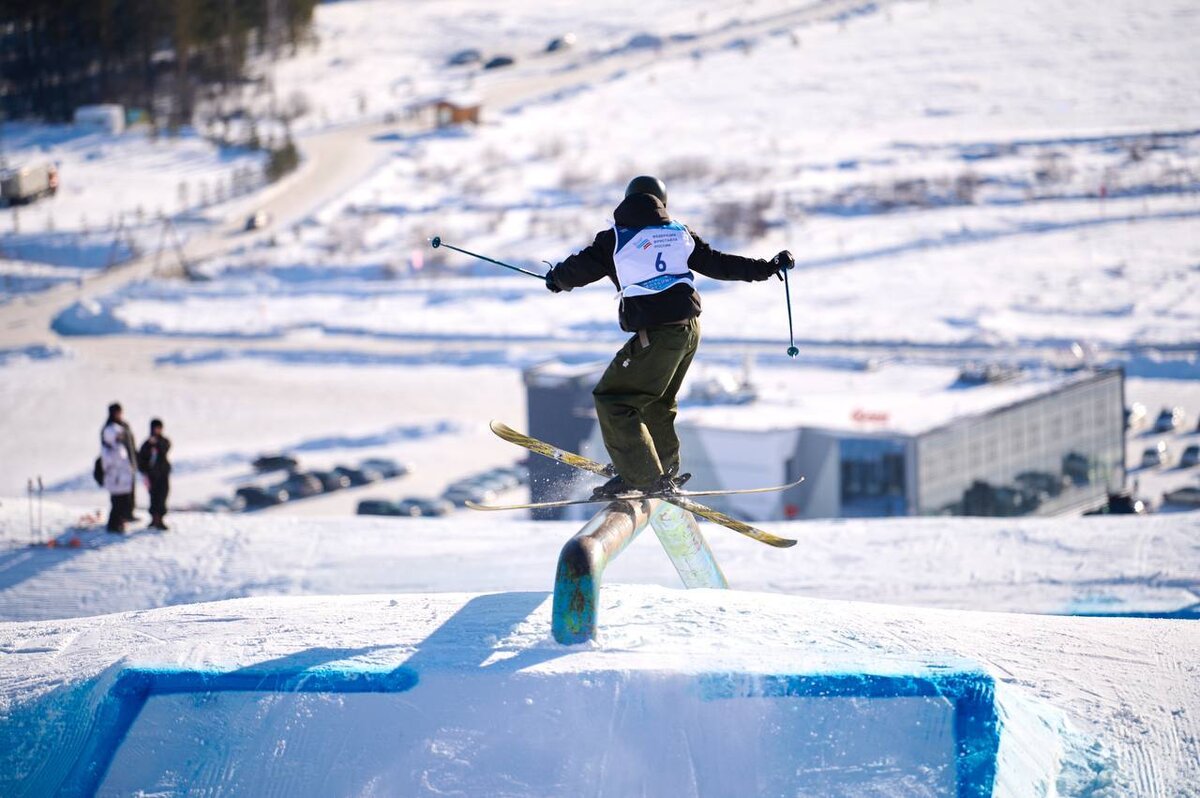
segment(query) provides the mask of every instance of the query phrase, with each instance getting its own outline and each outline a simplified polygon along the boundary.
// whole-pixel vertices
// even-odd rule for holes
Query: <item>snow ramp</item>
[[[604,591],[604,625],[597,643],[565,648],[551,639],[547,593],[456,594],[243,599],[92,618],[5,625],[0,634],[7,657],[0,664],[0,793],[7,795],[327,795],[1052,796],[1080,750],[1055,704],[1042,702],[1057,688],[1038,684],[1038,703],[995,678],[984,658],[973,659],[936,640],[939,627],[961,626],[975,614],[925,611],[724,591],[682,591],[614,585]],[[886,641],[909,635],[925,652],[903,654]],[[1082,764],[1093,775],[1104,767]]]
[[[997,719],[990,678],[979,672],[949,670],[908,675],[801,673],[787,674],[588,672],[553,676],[426,674],[405,667],[389,670],[340,669],[293,670],[287,669],[219,671],[124,669],[105,699],[105,713],[84,768],[69,777],[65,792],[82,795],[166,794],[185,785],[189,794],[218,795],[740,795],[991,795],[998,747]]]

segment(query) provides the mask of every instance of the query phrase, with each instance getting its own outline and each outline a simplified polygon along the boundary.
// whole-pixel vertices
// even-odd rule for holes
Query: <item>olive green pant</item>
[[[698,320],[692,319],[685,324],[652,327],[632,336],[618,352],[593,390],[595,405],[604,442],[616,470],[630,486],[644,489],[652,486],[662,474],[675,472],[679,466],[679,441],[673,426],[677,413],[677,395],[701,339]]]

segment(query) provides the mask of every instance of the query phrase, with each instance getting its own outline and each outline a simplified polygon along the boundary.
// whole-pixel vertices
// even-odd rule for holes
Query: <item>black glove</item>
[[[782,280],[783,278],[783,271],[786,269],[791,269],[795,267],[795,261],[789,250],[781,250],[770,262],[775,268],[774,274]]]
[[[556,282],[553,276],[553,268],[545,274],[545,284],[548,290],[554,293],[558,293],[563,290]]]

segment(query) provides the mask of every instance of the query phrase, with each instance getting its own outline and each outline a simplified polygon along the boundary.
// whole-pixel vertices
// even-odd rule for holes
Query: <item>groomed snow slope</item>
[[[7,795],[70,793],[183,795],[185,786],[212,794],[302,794],[525,795],[734,794],[943,795],[972,762],[953,753],[966,732],[993,740],[994,786],[958,782],[958,795],[1192,796],[1200,773],[1200,680],[1195,661],[1200,635],[1189,621],[1071,618],[917,609],[733,591],[688,591],[610,584],[602,595],[600,642],[570,649],[551,642],[547,593],[458,594],[245,599],[83,619],[0,625],[0,791]],[[956,678],[979,678],[968,719],[956,694],[902,701],[906,684],[948,685]]]
[[[579,529],[579,523],[530,522],[506,516],[469,514],[440,519],[338,519],[243,515],[171,514],[172,533],[137,532],[126,538],[96,528],[78,533],[70,531],[82,511],[47,503],[43,521],[59,548],[30,548],[26,501],[0,501],[0,621],[27,621],[81,616],[252,596],[551,589],[558,550]],[[1141,615],[1193,618],[1200,614],[1200,513],[1135,518],[1013,519],[907,519],[773,523],[768,528],[800,540],[794,549],[775,550],[706,524],[705,533],[732,587],[822,598],[873,601],[941,608],[1056,614]],[[606,580],[677,587],[679,579],[651,534],[635,541],[607,572]],[[80,549],[65,545],[78,536]]]

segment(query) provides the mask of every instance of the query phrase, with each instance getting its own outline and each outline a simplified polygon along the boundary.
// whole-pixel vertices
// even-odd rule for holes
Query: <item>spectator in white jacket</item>
[[[108,417],[101,433],[101,457],[104,474],[104,487],[110,493],[111,505],[107,526],[107,532],[123,533],[127,522],[133,514],[133,495],[137,466],[136,451],[131,430],[124,420],[121,404],[114,403],[108,407]]]

